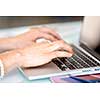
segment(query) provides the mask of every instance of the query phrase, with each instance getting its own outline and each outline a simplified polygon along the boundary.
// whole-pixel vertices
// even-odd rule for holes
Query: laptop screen
[[[82,26],[80,36],[80,40],[83,44],[84,43],[90,48],[100,55],[100,17],[98,16],[99,17],[87,16],[85,17],[84,17]]]

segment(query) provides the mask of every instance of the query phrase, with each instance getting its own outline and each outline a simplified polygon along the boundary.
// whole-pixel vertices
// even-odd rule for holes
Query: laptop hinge
[[[81,49],[82,48],[93,56],[100,61],[100,55],[90,48],[85,44],[81,42],[80,45]]]

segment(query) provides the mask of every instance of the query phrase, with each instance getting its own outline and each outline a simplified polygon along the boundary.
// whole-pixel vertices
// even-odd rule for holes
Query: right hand
[[[17,48],[21,48],[34,44],[32,43],[36,43],[37,40],[43,38],[46,40],[52,41],[53,42],[58,40],[62,40],[60,36],[59,37],[59,33],[58,35],[54,30],[48,28],[42,27],[41,28],[35,27],[37,28],[33,28],[26,32],[22,34],[12,38],[12,42],[11,45],[12,43],[12,48],[19,49]]]
[[[53,59],[59,57],[71,57],[73,53],[73,52],[72,48],[68,44],[61,40],[59,41],[52,42],[50,43],[46,42],[44,43],[36,43],[28,47],[27,47],[20,49],[19,50],[19,51],[21,55],[21,62],[20,62],[22,67],[36,67],[42,65],[43,65],[49,62]]]
[[[37,27],[35,28],[33,28],[28,31],[24,33],[14,37],[4,38],[0,39],[0,52],[3,52],[8,50],[12,50],[19,49],[29,46],[33,45],[32,44],[37,42],[37,40],[42,38],[46,40],[48,40],[52,42],[59,40],[62,40],[60,36],[59,37],[59,33],[58,35],[54,30],[48,28],[42,27],[41,28]]]

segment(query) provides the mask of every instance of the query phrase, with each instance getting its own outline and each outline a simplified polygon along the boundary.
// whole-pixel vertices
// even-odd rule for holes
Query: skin
[[[49,62],[53,59],[57,57],[71,57],[73,55],[73,51],[70,45],[64,42],[58,34],[54,31],[50,29],[46,28],[35,28],[31,29],[27,32],[12,38],[8,38],[2,39],[0,41],[0,49],[2,53],[0,54],[0,58],[4,64],[5,74],[12,70],[12,69],[17,67],[20,66],[25,68],[28,67],[37,67],[41,65],[45,64]],[[36,43],[36,40],[42,37],[46,39],[52,41],[50,42],[46,42]],[[5,51],[7,52],[2,52]]]
[[[44,38],[48,40],[53,41],[61,40],[61,38],[55,31],[48,28],[31,28],[29,31],[15,37],[8,38],[4,38],[0,39],[0,52],[11,50],[25,47],[31,45],[36,42],[36,40],[40,38]]]

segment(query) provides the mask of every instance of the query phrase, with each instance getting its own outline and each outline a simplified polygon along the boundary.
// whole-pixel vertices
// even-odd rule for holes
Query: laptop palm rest
[[[37,67],[27,68],[22,68],[21,70],[27,78],[30,77],[42,76],[45,75],[43,76],[56,73],[60,73],[63,71],[57,67],[52,61],[51,63],[41,66]]]

